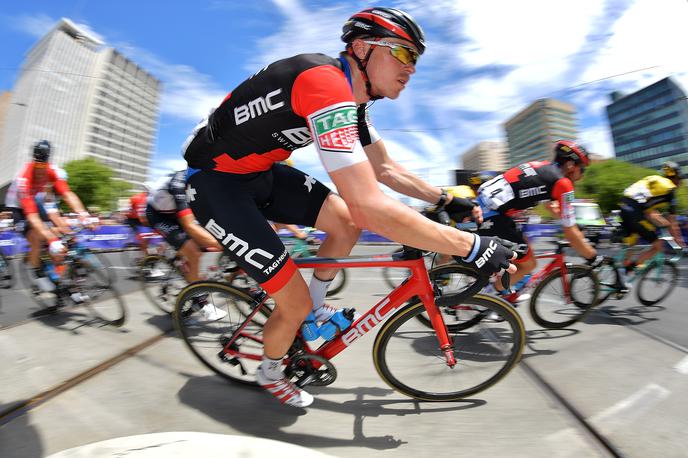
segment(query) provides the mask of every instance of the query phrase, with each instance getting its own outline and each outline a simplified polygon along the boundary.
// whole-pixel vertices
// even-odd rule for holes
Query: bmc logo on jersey
[[[355,106],[350,103],[344,103],[328,107],[321,111],[313,114],[309,119],[320,151],[341,152],[352,152],[355,145],[358,140],[357,115]]]
[[[242,257],[250,264],[259,269],[264,269],[265,265],[254,259],[255,256],[260,256],[270,261],[274,256],[267,251],[257,248],[249,249],[248,243],[231,233],[227,234],[224,228],[217,224],[214,219],[210,219],[205,225],[205,229],[231,251],[235,253],[238,256]]]
[[[544,194],[546,194],[546,187],[545,185],[541,185],[541,186],[523,189],[519,190],[519,197],[522,198],[532,197]]]
[[[235,123],[237,126],[249,120],[260,116],[270,111],[272,111],[282,107],[285,105],[285,101],[275,101],[275,97],[282,93],[282,89],[280,88],[269,93],[263,97],[259,97],[245,104],[234,108]]]

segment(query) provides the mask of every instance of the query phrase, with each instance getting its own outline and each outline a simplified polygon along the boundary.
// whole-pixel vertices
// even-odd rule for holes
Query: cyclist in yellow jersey
[[[662,249],[662,241],[658,239],[658,228],[667,227],[670,233],[681,246],[686,247],[676,220],[676,190],[682,180],[680,166],[672,161],[668,161],[663,164],[662,169],[664,176],[656,175],[646,176],[625,189],[620,205],[623,231],[627,245],[634,245],[640,236],[652,244],[650,248],[640,253],[635,261],[628,259],[624,261],[627,271],[631,271],[638,265],[649,259]],[[659,212],[666,209],[670,215],[666,218]]]

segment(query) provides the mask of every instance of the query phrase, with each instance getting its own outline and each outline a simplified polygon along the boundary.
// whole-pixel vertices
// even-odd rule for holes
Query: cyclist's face
[[[579,164],[575,164],[572,171],[572,175],[570,179],[575,182],[578,181],[583,178],[584,174],[585,168],[584,166]]]
[[[373,93],[382,96],[392,99],[396,99],[409,82],[412,74],[415,73],[415,65],[412,63],[404,64],[392,54],[390,47],[385,46],[367,45],[375,47],[374,48],[368,60],[367,71],[371,84]],[[401,39],[389,38],[384,38],[384,42],[391,44],[397,43],[415,50],[415,47],[409,42]]]

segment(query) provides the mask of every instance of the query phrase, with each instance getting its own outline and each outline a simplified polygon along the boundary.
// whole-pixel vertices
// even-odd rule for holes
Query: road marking
[[[671,391],[655,383],[650,383],[641,389],[594,416],[591,419],[593,423],[603,428],[607,431],[612,431],[622,427],[637,418],[642,417],[645,413],[670,395]]]
[[[679,373],[684,375],[688,375],[688,356],[686,356],[674,366],[674,369]]]

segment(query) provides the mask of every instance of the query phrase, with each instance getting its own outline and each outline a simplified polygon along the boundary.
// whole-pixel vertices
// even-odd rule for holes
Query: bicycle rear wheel
[[[597,270],[596,273],[600,287],[598,301],[598,305],[602,303],[608,299],[613,295],[619,292],[617,286],[621,283],[619,271],[615,264],[614,260],[603,263]]]
[[[471,328],[461,331],[449,331],[457,364],[452,368],[447,365],[443,351],[439,347],[434,329],[428,329],[415,318],[426,310],[422,303],[407,305],[393,315],[384,325],[376,337],[373,348],[374,364],[381,378],[390,386],[401,393],[414,398],[427,401],[456,401],[484,390],[501,380],[515,365],[520,359],[525,342],[525,329],[519,316],[501,299],[488,295],[479,294],[464,300],[460,304],[482,311],[485,318]]]
[[[242,291],[224,283],[204,281],[191,284],[180,293],[176,303],[174,318],[175,326],[189,349],[204,365],[222,377],[239,383],[255,385],[255,372],[262,358],[263,350],[263,329],[264,317],[260,313],[243,328],[240,335],[227,350],[225,348],[233,335],[247,319],[251,311],[260,305],[251,296]],[[194,300],[199,297],[204,297],[208,305],[219,309],[227,314],[217,321],[208,321],[194,309]]]
[[[432,269],[428,271],[429,277],[437,296],[437,297],[457,294],[464,290],[477,281],[478,276],[476,271],[467,267],[456,264],[447,264]],[[483,310],[473,308],[469,305],[463,304],[453,304],[440,307],[445,323],[450,330],[454,332],[469,328],[477,323],[484,317]],[[426,311],[415,316],[421,323],[431,329],[432,325]],[[421,302],[417,298],[414,302]]]
[[[163,312],[170,314],[174,311],[176,297],[182,289],[187,283],[183,276],[176,267],[169,262],[164,256],[152,255],[144,258],[141,262],[141,268],[139,277],[142,290],[144,294],[149,300],[154,305]]]
[[[125,304],[120,295],[113,285],[109,283],[107,272],[95,269],[81,260],[74,263],[71,267],[69,276],[73,283],[69,288],[69,292],[73,299],[75,293],[78,295],[76,299],[90,310],[97,318],[110,325],[118,327],[122,326],[126,320],[127,312]]]
[[[599,282],[594,271],[587,266],[579,265],[574,265],[567,268],[564,274],[561,269],[556,269],[545,277],[534,290],[530,302],[530,312],[533,319],[538,325],[550,329],[559,329],[567,327],[582,319],[597,303],[599,292]],[[565,294],[567,284],[570,294]]]
[[[673,290],[676,286],[678,279],[678,270],[675,264],[665,260],[664,264],[656,262],[641,272],[638,281],[637,290],[636,294],[639,301],[644,305],[653,305],[665,299]]]

